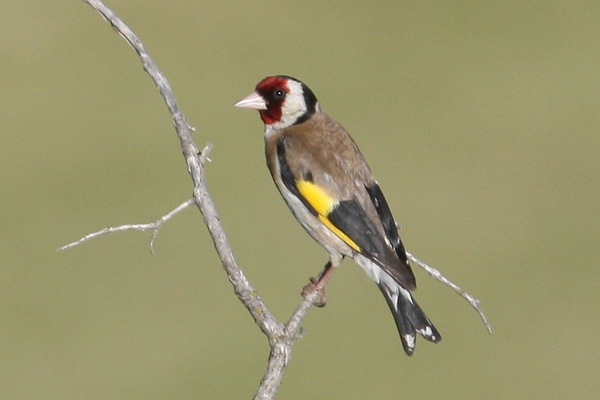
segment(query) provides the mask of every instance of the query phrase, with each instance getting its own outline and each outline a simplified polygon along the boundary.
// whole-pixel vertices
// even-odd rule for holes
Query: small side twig
[[[153,231],[150,242],[151,252],[153,255],[155,254],[154,247],[155,240],[161,227],[175,215],[194,204],[194,199],[190,198],[152,223],[138,224],[128,224],[111,227],[107,227],[96,232],[90,233],[75,241],[58,248],[57,251],[63,251],[79,245],[97,237],[116,232],[131,231],[140,231],[144,232],[149,231]]]
[[[492,328],[487,318],[479,306],[481,302],[480,300],[472,296],[468,293],[445,277],[440,271],[420,260],[410,253],[406,252],[408,258],[424,270],[434,279],[439,281],[453,289],[456,293],[464,299],[477,311],[490,334],[492,333]]]

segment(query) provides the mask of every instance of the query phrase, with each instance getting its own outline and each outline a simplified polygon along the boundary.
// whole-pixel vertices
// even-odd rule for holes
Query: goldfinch
[[[406,354],[413,355],[417,333],[432,342],[440,342],[441,336],[409,292],[416,288],[416,282],[389,206],[365,159],[348,133],[340,124],[323,112],[312,90],[298,80],[289,76],[281,75],[267,77],[258,83],[255,91],[235,104],[236,107],[257,109],[265,126],[264,133],[267,163],[275,184],[295,217],[309,234],[329,252],[329,261],[322,275],[330,273],[339,266],[344,257],[353,258],[379,287],[393,315]]]

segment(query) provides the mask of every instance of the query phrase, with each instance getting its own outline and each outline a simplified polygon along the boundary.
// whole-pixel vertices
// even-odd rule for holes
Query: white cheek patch
[[[282,117],[279,121],[271,125],[276,130],[288,127],[292,125],[307,112],[307,108],[301,83],[293,80],[287,80],[288,92],[286,97],[282,105]]]

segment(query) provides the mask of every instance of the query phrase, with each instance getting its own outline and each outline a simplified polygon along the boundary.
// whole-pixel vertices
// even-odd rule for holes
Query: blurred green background
[[[591,399],[600,393],[599,293],[600,177],[600,3],[555,1],[311,2],[132,1],[108,3],[139,35],[171,83],[182,109],[196,128],[197,144],[214,143],[207,181],[239,262],[275,316],[286,320],[300,300],[300,289],[324,264],[327,254],[299,228],[276,191],[263,161],[262,125],[256,113],[231,107],[267,75],[282,73],[299,77],[315,91],[324,109],[352,133],[372,167],[402,228],[402,236],[409,251],[439,269],[480,300],[495,330],[491,337],[468,303],[418,269],[417,299],[444,336],[438,346],[420,340],[413,358],[405,357],[390,314],[376,287],[352,261],[346,261],[328,285],[329,305],[312,310],[304,322],[306,337],[297,343],[278,398],[370,399]],[[47,2],[4,0],[0,4],[0,103],[0,221],[0,399],[248,399],[253,395],[266,365],[268,344],[232,292],[198,212],[192,208],[171,221],[159,233],[154,257],[149,252],[149,234],[120,232],[58,254],[54,249],[104,226],[153,221],[190,196],[192,188],[167,109],[134,53],[100,16],[81,1]]]

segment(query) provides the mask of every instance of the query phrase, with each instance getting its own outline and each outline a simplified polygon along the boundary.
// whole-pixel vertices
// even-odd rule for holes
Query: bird
[[[294,216],[313,239],[317,241],[329,254],[329,260],[319,278],[313,278],[305,290],[314,289],[337,268],[345,257],[352,258],[378,286],[392,313],[405,353],[410,356],[415,350],[417,334],[434,343],[441,341],[441,335],[414,299],[411,293],[416,287],[416,280],[389,206],[367,162],[349,133],[335,120],[323,111],[313,91],[301,81],[288,75],[267,76],[257,84],[254,92],[236,103],[234,107],[258,110],[264,125],[265,152],[268,167],[277,188]],[[323,291],[322,298],[326,301]]]

